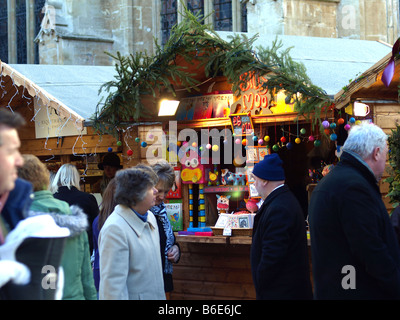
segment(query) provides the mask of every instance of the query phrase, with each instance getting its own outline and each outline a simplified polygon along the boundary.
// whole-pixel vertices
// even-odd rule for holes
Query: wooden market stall
[[[360,75],[353,81],[346,86],[335,95],[335,104],[337,109],[343,109],[356,119],[361,121],[365,120],[373,122],[381,128],[390,136],[395,131],[399,124],[400,118],[399,88],[400,80],[400,66],[398,54],[389,53]],[[393,210],[390,197],[387,196],[390,188],[389,184],[385,179],[390,176],[390,166],[388,161],[384,174],[379,184],[383,200],[389,213]],[[386,86],[382,80],[383,73],[393,56],[394,62],[393,76],[387,79]],[[362,106],[361,111],[355,110],[355,105]]]
[[[114,69],[109,67],[56,66],[40,65],[9,65],[0,61],[1,65],[0,107],[5,107],[21,114],[26,119],[26,125],[19,132],[21,143],[20,153],[34,154],[39,157],[48,167],[50,171],[56,172],[63,163],[72,163],[76,165],[82,176],[82,190],[92,192],[92,185],[103,176],[97,165],[103,154],[107,153],[111,147],[115,152],[121,152],[121,147],[117,146],[115,137],[107,135],[100,136],[93,128],[84,126],[85,116],[94,112],[99,97],[97,92],[100,86],[114,74]],[[94,76],[100,77],[97,81],[92,80]],[[80,75],[83,70],[85,76]]]

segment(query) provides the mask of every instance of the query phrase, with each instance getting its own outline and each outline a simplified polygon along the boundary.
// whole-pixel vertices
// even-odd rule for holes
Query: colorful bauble
[[[276,144],[275,143],[272,147],[273,151],[277,152],[278,150],[279,152],[279,146]]]
[[[314,141],[314,145],[315,147],[319,147],[321,145],[321,141],[317,139],[317,140]]]
[[[301,140],[298,136],[295,140],[296,145],[297,144],[300,144],[301,142]]]
[[[253,138],[252,136],[253,141],[257,141],[258,139],[258,137],[254,135]]]
[[[219,150],[219,146],[217,145],[213,145],[212,147],[212,151],[217,152]]]
[[[193,142],[192,145],[192,147],[196,148],[197,146],[197,142]]]
[[[330,127],[328,126],[330,125],[328,121],[326,120],[325,119],[322,123],[322,125],[325,129]]]
[[[348,124],[347,123],[344,127],[345,131],[346,129],[347,131],[351,129],[351,126]]]
[[[270,138],[267,134],[264,138],[265,143],[266,142],[269,142],[270,140]]]
[[[108,147],[108,152],[112,152],[113,151],[112,147]]]
[[[280,140],[282,143],[286,143],[286,139],[283,135],[280,139]]]
[[[304,135],[305,133],[306,135],[306,129],[305,128],[301,128],[300,131],[300,133]]]
[[[117,143],[116,143],[118,147],[122,146],[122,141],[117,141]]]
[[[141,141],[141,147],[145,148],[146,146],[147,148],[147,142],[143,141],[142,143]]]
[[[235,144],[240,144],[241,142],[242,141],[238,138],[235,140]]]
[[[133,152],[130,148],[128,151],[127,149],[127,154],[128,156],[132,156],[133,154]]]
[[[138,137],[136,137],[135,140],[135,142],[140,142],[140,138]]]
[[[206,146],[206,150],[207,148],[208,150],[212,148],[211,144],[207,144]]]
[[[354,122],[355,124],[355,120],[356,121],[354,117],[351,117],[349,120],[349,122],[353,124]]]
[[[339,125],[344,124],[345,120],[343,118],[339,118],[337,122],[338,122]]]
[[[361,120],[356,120],[355,123],[355,125],[360,125],[362,123]]]
[[[334,133],[333,132],[330,136],[330,140],[335,141],[337,140],[337,135]]]
[[[315,139],[313,135],[311,135],[308,137],[308,141],[313,142]]]
[[[336,123],[332,122],[330,125],[331,130],[332,129],[335,129],[336,127]]]
[[[245,145],[243,146],[247,145],[247,139],[243,139],[242,141],[242,145]]]
[[[258,141],[258,145],[263,145],[264,141],[263,139],[259,139]]]
[[[286,145],[287,149],[289,150],[293,149],[293,145],[292,142],[288,142]]]

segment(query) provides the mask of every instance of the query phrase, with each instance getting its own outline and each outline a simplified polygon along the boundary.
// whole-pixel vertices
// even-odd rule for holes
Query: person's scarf
[[[167,215],[165,203],[161,203],[160,205],[156,205],[154,206],[150,209],[151,211],[161,223],[163,227],[164,232],[166,236],[166,242],[164,255],[165,263],[164,269],[164,273],[168,274],[172,274],[173,269],[172,264],[173,263],[168,260],[168,254],[167,254],[169,250],[174,244],[174,234],[169,220]]]

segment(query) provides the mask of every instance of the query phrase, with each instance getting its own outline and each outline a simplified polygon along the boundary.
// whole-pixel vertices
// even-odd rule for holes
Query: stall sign
[[[231,114],[230,117],[233,133],[237,136],[241,136],[250,135],[254,133],[254,129],[251,117],[249,114],[243,113],[241,114]]]
[[[173,231],[182,231],[183,229],[182,207],[182,200],[166,200],[165,203],[166,208],[167,216],[171,224]]]

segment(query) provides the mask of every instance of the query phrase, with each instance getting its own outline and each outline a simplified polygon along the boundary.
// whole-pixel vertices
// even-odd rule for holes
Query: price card
[[[231,236],[232,232],[231,226],[226,226],[223,230],[223,236]]]
[[[253,133],[254,133],[254,129],[251,117],[252,116],[246,113],[242,113],[244,114],[231,114],[230,116],[233,133],[237,136],[242,136],[249,135]]]

